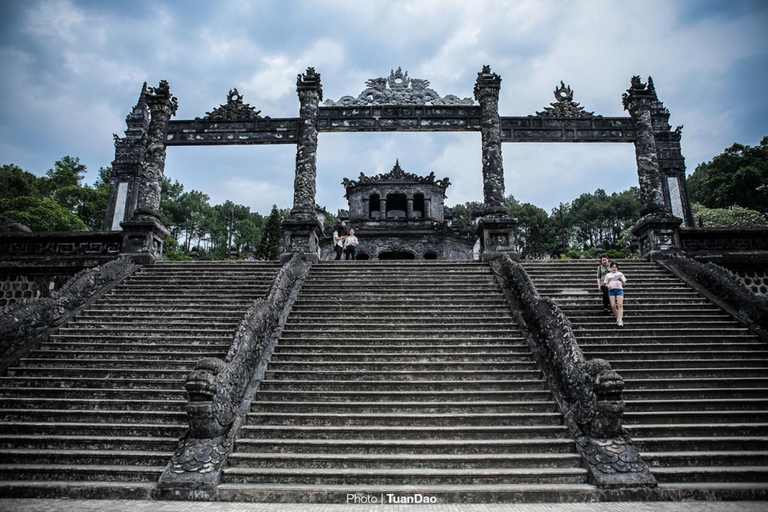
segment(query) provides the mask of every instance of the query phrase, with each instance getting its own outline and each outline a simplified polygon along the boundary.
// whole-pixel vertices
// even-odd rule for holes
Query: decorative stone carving
[[[490,66],[485,65],[478,74],[474,90],[475,98],[480,102],[482,119],[481,126],[483,170],[483,187],[485,211],[483,215],[506,215],[504,204],[505,186],[501,142],[501,126],[498,108],[498,102],[501,80],[500,76],[491,72]]]
[[[300,119],[297,148],[293,207],[291,211],[291,218],[297,221],[301,220],[308,221],[315,219],[316,191],[316,168],[318,137],[317,123],[319,102],[322,101],[322,94],[321,75],[310,67],[305,74],[297,75],[297,92],[300,102]]]
[[[422,79],[412,79],[398,67],[397,71],[392,70],[388,78],[383,77],[370,79],[366,82],[366,89],[355,98],[351,96],[344,96],[337,101],[329,100],[324,101],[326,106],[368,106],[391,105],[474,105],[474,101],[470,98],[461,99],[454,95],[449,95],[442,97],[435,91],[429,88],[430,81]]]
[[[178,107],[178,100],[171,95],[170,87],[167,81],[162,80],[156,88],[149,88],[145,99],[151,112],[151,119],[148,130],[148,140],[144,163],[141,169],[139,180],[140,184],[137,209],[133,217],[145,218],[150,217],[159,218],[161,184],[164,173],[166,152],[165,141],[168,124],[171,116],[175,115]]]
[[[540,296],[528,274],[521,265],[505,255],[493,261],[491,267],[510,303],[512,312],[522,327],[539,364],[544,367],[550,386],[563,413],[571,435],[578,441],[577,445],[590,474],[590,480],[601,488],[649,486],[656,486],[655,480],[623,429],[622,420],[625,405],[622,397],[624,382],[607,361],[600,359],[586,360],[576,340],[570,322],[554,301]]]
[[[188,377],[185,385],[189,398],[186,409],[189,421],[189,430],[179,443],[178,447],[160,479],[158,498],[215,499],[215,488],[221,477],[221,470],[232,447],[245,417],[244,400],[250,401],[246,391],[260,364],[264,365],[277,340],[277,335],[298,293],[298,289],[309,271],[310,263],[304,258],[295,256],[279,271],[266,298],[256,299],[238,326],[230,349],[225,359],[207,358],[199,361]]]
[[[751,327],[768,334],[768,296],[753,293],[739,277],[727,269],[712,262],[702,263],[681,254],[675,254],[664,261],[663,265],[677,274],[689,278],[737,311],[739,319]]]
[[[450,178],[436,179],[433,171],[428,176],[422,176],[404,171],[399,164],[399,159],[393,168],[390,172],[373,176],[367,176],[361,172],[357,181],[344,178],[342,184],[347,190],[365,184],[384,183],[389,182],[406,180],[426,184],[438,186],[444,190],[450,186]]]
[[[60,290],[52,292],[50,297],[41,298],[33,302],[20,304],[5,311],[0,318],[0,371],[17,358],[20,353],[31,349],[53,330],[69,319],[73,311],[99,296],[101,292],[113,286],[135,271],[138,267],[128,258],[122,257],[100,266],[83,270],[72,277]]]
[[[635,147],[641,198],[641,216],[651,215],[665,217],[670,215],[670,210],[664,200],[663,186],[654,135],[651,113],[651,106],[658,101],[653,84],[649,77],[648,85],[642,83],[639,76],[634,76],[631,81],[631,87],[623,96],[624,108],[629,111],[633,121],[636,136]]]
[[[243,97],[236,88],[230,90],[227,96],[227,103],[220,106],[210,112],[206,112],[204,119],[215,121],[247,121],[261,119],[260,112],[250,105],[243,102]]]
[[[573,92],[570,86],[566,86],[562,80],[560,86],[555,89],[554,93],[557,103],[551,103],[549,107],[544,107],[544,111],[535,113],[539,116],[546,117],[581,118],[590,118],[595,117],[593,112],[586,111],[580,104],[573,101]]]

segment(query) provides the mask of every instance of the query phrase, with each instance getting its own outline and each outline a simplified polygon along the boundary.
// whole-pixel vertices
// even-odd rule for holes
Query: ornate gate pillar
[[[316,218],[316,189],[318,132],[317,127],[318,109],[322,96],[321,76],[311,66],[305,73],[297,76],[297,91],[300,102],[300,107],[293,206],[289,220],[283,221],[285,252],[280,260],[289,258],[293,253],[318,254],[320,229]]]
[[[159,219],[161,192],[161,185],[164,174],[166,151],[165,141],[170,119],[176,112],[178,106],[177,99],[171,95],[168,81],[162,80],[157,88],[150,88],[145,99],[151,113],[151,120],[148,127],[145,159],[140,168],[137,207],[130,220],[122,222],[121,226],[125,232],[123,252],[135,255],[134,260],[145,263],[151,263],[162,257],[163,240],[170,234]]]
[[[500,76],[491,72],[490,66],[485,66],[478,74],[474,90],[474,94],[481,107],[481,129],[483,168],[483,183],[484,203],[483,216],[478,221],[476,232],[480,238],[482,260],[494,259],[506,253],[516,260],[520,257],[515,248],[515,227],[518,221],[510,217],[504,204],[504,196],[505,192],[503,162],[501,144],[501,124],[498,109],[498,102],[501,80]]]
[[[632,78],[630,89],[623,96],[624,108],[629,111],[633,122],[636,140],[635,147],[641,198],[641,219],[633,228],[632,233],[639,239],[641,256],[652,260],[663,258],[665,254],[680,247],[678,229],[682,221],[672,215],[670,207],[665,200],[661,169],[659,165],[651,113],[652,104],[657,101],[653,83],[649,81],[650,87],[640,81],[640,77],[636,76]]]
[[[145,82],[136,105],[126,119],[125,137],[121,138],[114,134],[115,158],[112,164],[112,180],[103,227],[105,231],[121,231],[120,223],[131,218],[138,205],[138,199],[141,173],[144,164],[150,119],[150,112],[146,102],[147,86]]]

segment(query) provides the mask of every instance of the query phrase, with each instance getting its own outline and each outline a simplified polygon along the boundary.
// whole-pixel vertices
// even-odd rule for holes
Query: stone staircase
[[[346,503],[353,494],[353,502],[376,503],[432,497],[440,502],[545,501],[586,501],[596,490],[586,483],[586,472],[554,402],[487,264],[468,262],[371,262],[324,262],[313,266],[285,327],[219,487],[221,500]]]
[[[724,498],[766,498],[768,492],[768,348],[739,323],[657,264],[630,260],[619,260],[620,269],[627,277],[624,328],[617,327],[612,315],[602,313],[602,304],[596,283],[597,261],[525,261],[524,265],[542,295],[554,299],[570,319],[580,346],[588,358],[605,358],[626,380],[625,394],[626,407],[625,426],[663,490],[673,497]]]
[[[7,497],[148,498],[186,427],[184,379],[198,360],[205,357],[225,357],[237,325],[255,298],[266,294],[279,268],[276,263],[196,263],[161,263],[141,269],[53,335],[39,348],[18,361],[0,380],[0,495]]]

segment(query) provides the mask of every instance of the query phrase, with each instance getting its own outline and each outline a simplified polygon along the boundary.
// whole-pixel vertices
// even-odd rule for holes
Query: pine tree
[[[284,251],[283,244],[283,239],[281,231],[281,215],[276,205],[273,205],[271,212],[266,221],[265,228],[261,240],[259,244],[258,253],[259,258],[269,260],[277,260]]]

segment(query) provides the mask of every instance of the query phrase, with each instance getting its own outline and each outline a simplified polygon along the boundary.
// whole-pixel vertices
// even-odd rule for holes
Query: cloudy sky
[[[224,102],[229,89],[236,86],[247,102],[269,117],[297,117],[299,106],[295,88],[296,75],[312,65],[322,76],[324,98],[336,100],[345,95],[358,96],[369,78],[386,76],[399,66],[412,78],[426,78],[440,95],[471,97],[476,75],[486,63],[503,78],[500,100],[500,115],[517,116],[533,114],[554,101],[553,91],[561,79],[575,91],[574,101],[602,116],[625,116],[620,99],[634,75],[653,76],[660,99],[671,112],[672,126],[684,125],[682,145],[689,172],[735,142],[756,145],[768,132],[768,1],[762,0],[645,0],[641,2],[588,0],[471,0],[262,0],[200,1],[0,0],[0,164],[13,163],[40,176],[64,155],[78,156],[89,169],[88,182],[95,180],[97,168],[110,165],[114,155],[112,133],[124,134],[126,116],[135,103],[144,80],[151,86],[166,78],[180,103],[176,119],[201,117]],[[397,158],[407,172],[451,177],[448,205],[482,199],[480,133],[320,134],[318,157],[318,203],[333,211],[345,207],[341,178],[389,171]],[[507,194],[548,209],[599,187],[613,193],[638,183],[632,144],[509,144],[502,146]],[[282,208],[292,206],[295,145],[168,148],[166,175],[210,195],[213,205],[229,199],[266,214],[273,203]]]

